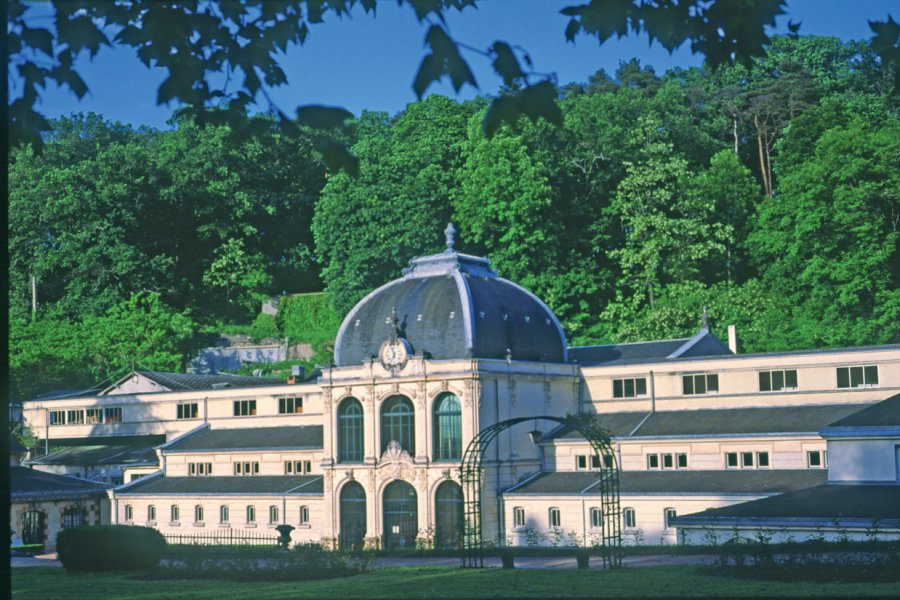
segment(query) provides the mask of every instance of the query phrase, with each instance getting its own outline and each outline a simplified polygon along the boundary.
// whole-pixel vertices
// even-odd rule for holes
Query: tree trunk
[[[764,140],[764,135],[763,128],[760,122],[758,113],[754,117],[754,124],[757,130],[760,171],[763,182],[765,192],[768,197],[772,197],[770,181],[768,177],[769,171],[764,153],[768,153],[767,144]]]

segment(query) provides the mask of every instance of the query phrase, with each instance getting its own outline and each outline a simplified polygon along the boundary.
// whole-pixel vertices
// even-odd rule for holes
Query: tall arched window
[[[411,401],[403,396],[390,396],[384,403],[382,408],[381,449],[382,453],[386,451],[390,441],[394,440],[398,442],[403,449],[414,455],[415,447],[414,409]]]
[[[366,530],[366,497],[364,489],[357,481],[350,481],[343,486],[340,493],[340,518],[339,545],[341,550],[357,550],[362,549]]]
[[[453,481],[444,481],[437,489],[435,496],[435,548],[458,548],[461,540],[461,528],[463,512],[462,492],[459,484]]]
[[[452,460],[461,458],[462,433],[461,428],[461,405],[457,396],[451,393],[444,393],[438,397],[434,404],[433,412],[434,444],[434,460]]]
[[[363,411],[360,402],[356,399],[351,397],[342,401],[338,409],[338,463],[354,463],[363,461],[363,443],[364,439],[363,428]]]

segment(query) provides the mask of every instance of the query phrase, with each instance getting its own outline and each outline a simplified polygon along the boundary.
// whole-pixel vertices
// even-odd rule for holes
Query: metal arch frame
[[[479,432],[469,443],[464,454],[460,468],[463,494],[463,505],[464,511],[460,534],[462,567],[483,567],[484,546],[482,537],[481,490],[484,480],[482,460],[487,449],[496,437],[503,431],[521,423],[540,420],[549,421],[568,426],[582,434],[590,443],[595,454],[601,462],[598,476],[600,489],[603,524],[601,536],[603,567],[616,568],[621,566],[622,557],[620,500],[619,493],[619,470],[608,432],[597,426],[589,415],[581,414],[563,418],[550,416],[520,417],[499,422]],[[607,463],[611,464],[612,468],[605,468]]]

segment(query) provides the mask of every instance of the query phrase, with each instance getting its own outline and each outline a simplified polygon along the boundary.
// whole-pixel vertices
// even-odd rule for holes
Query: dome
[[[394,332],[408,342],[414,354],[437,360],[467,358],[506,359],[509,354],[513,360],[565,363],[567,359],[565,335],[556,316],[540,299],[524,288],[500,277],[491,267],[489,259],[458,253],[453,248],[453,231],[451,225],[446,233],[448,249],[442,253],[413,259],[402,277],[376,289],[355,305],[345,318],[337,335],[334,354],[336,366],[360,365],[377,355],[380,347]]]

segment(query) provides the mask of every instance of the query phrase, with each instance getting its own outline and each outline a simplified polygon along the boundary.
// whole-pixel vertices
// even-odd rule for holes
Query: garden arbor
[[[481,507],[481,490],[484,480],[482,461],[486,450],[500,433],[514,426],[525,422],[550,421],[579,432],[588,440],[600,466],[598,473],[603,523],[601,539],[603,563],[605,567],[621,567],[621,531],[619,489],[619,470],[608,432],[596,424],[591,416],[581,414],[562,417],[543,416],[514,418],[497,423],[479,432],[470,442],[463,456],[461,467],[461,476],[463,492],[463,518],[461,536],[462,565],[466,567],[483,567],[483,550]],[[538,432],[532,432],[534,443],[539,441]]]

